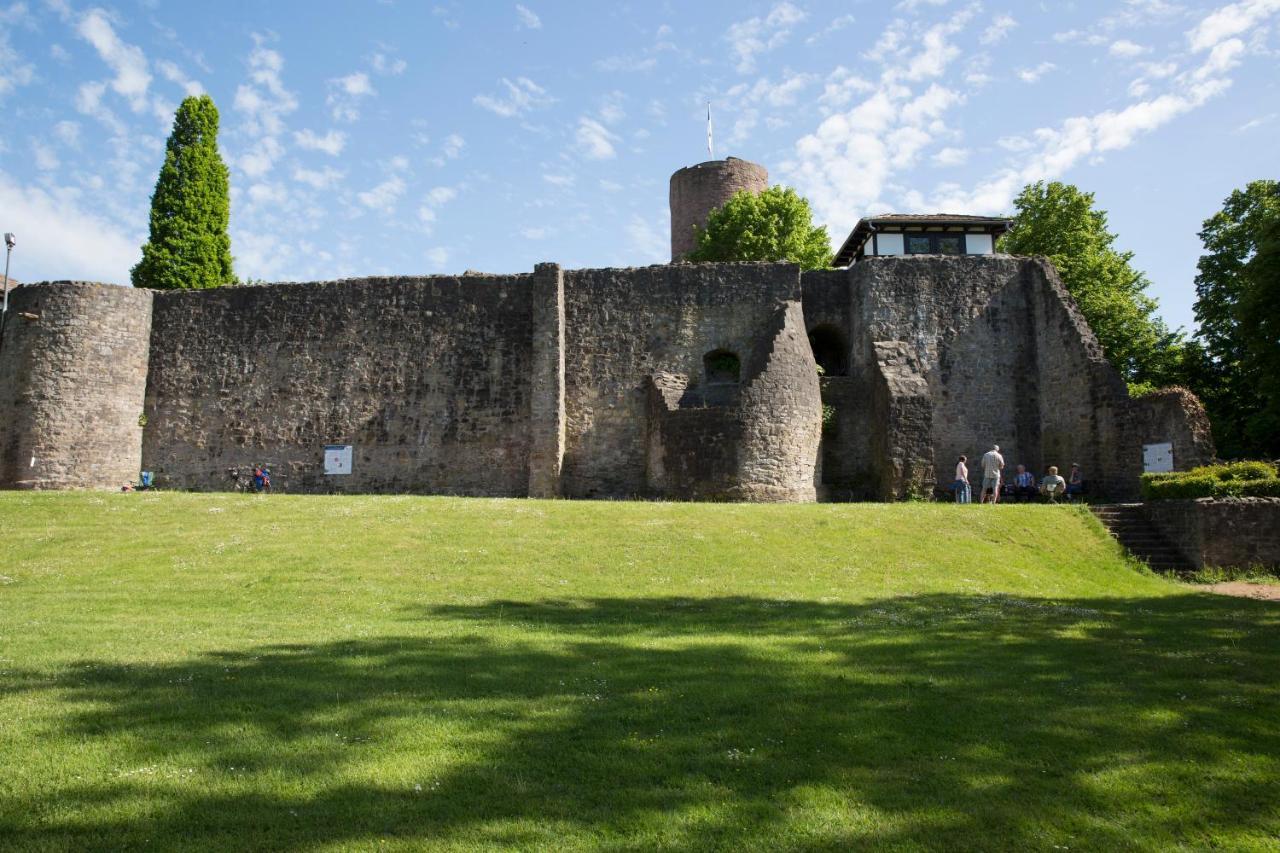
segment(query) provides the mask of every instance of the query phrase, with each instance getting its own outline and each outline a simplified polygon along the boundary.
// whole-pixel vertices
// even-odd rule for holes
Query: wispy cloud
[[[148,105],[147,92],[152,78],[145,55],[139,47],[125,43],[118,36],[105,11],[94,7],[80,18],[76,28],[77,34],[92,45],[100,57],[116,75],[109,83],[112,90],[127,100],[134,112],[142,112]]]
[[[980,42],[985,45],[991,45],[1000,42],[1017,26],[1017,21],[1009,14],[1000,14],[995,17],[980,36]]]
[[[542,22],[537,14],[522,4],[516,4],[515,8],[520,26],[530,29],[540,29],[542,26]]]
[[[754,70],[756,60],[759,55],[776,49],[788,39],[794,26],[807,18],[806,13],[794,4],[783,1],[773,6],[767,15],[754,17],[732,24],[724,36],[736,58],[736,67],[739,72],[748,73]]]
[[[522,116],[532,111],[549,105],[555,101],[543,88],[527,77],[517,77],[515,81],[505,78],[500,79],[501,91],[496,95],[481,94],[472,99],[475,104],[502,117],[508,118]]]
[[[338,156],[345,147],[347,140],[347,135],[341,131],[331,130],[321,135],[309,129],[304,129],[293,134],[295,142],[301,149],[319,151],[332,156]]]
[[[335,120],[349,122],[358,120],[360,113],[360,101],[375,94],[369,75],[361,71],[329,80],[328,85],[329,92],[326,101]]]
[[[398,175],[393,175],[368,190],[357,194],[358,201],[367,208],[384,213],[390,213],[406,190],[407,186],[403,178]]]
[[[1025,69],[1021,69],[1016,72],[1018,77],[1022,82],[1030,84],[1036,83],[1046,74],[1058,68],[1054,63],[1045,61],[1040,63],[1033,68]]]
[[[618,139],[617,135],[608,130],[602,123],[583,115],[579,120],[575,134],[576,143],[580,151],[589,159],[612,159],[617,155],[613,143]]]

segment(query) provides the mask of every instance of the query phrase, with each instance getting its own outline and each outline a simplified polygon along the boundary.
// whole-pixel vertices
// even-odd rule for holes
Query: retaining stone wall
[[[1280,567],[1280,498],[1227,498],[1212,499],[1152,501],[1144,504],[1144,511],[1156,527],[1197,567],[1239,567],[1262,566],[1272,568]]]

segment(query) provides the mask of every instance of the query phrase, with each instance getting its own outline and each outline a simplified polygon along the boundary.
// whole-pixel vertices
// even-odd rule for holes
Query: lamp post
[[[0,317],[7,316],[8,289],[10,258],[13,249],[16,244],[15,234],[6,232],[4,235],[4,239],[6,247],[6,259],[3,283],[3,306],[0,310]]]

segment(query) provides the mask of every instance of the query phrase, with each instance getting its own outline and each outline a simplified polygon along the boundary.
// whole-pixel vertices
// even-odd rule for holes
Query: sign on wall
[[[1143,444],[1143,451],[1144,473],[1152,473],[1170,472],[1174,470],[1173,461],[1173,451],[1171,443]]]
[[[351,445],[327,445],[324,452],[324,474],[329,475],[346,475],[351,473],[352,465],[353,449]]]

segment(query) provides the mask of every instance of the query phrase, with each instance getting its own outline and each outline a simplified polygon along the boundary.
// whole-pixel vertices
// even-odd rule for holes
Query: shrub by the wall
[[[1275,465],[1267,462],[1248,461],[1194,468],[1188,471],[1144,474],[1142,478],[1142,496],[1146,500],[1188,499],[1206,497],[1280,497],[1280,479]]]

